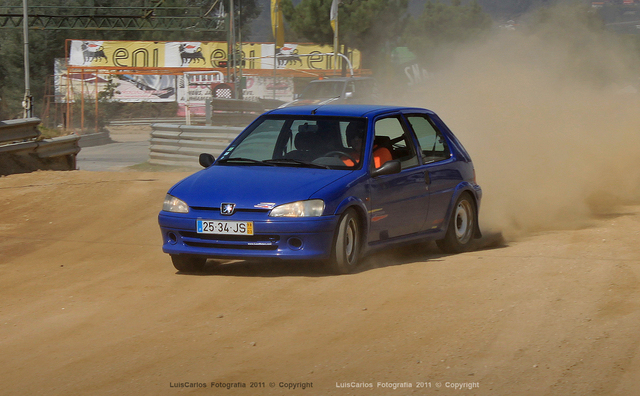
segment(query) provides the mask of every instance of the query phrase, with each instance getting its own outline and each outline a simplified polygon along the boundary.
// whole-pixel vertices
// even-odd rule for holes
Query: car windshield
[[[297,116],[270,116],[263,118],[242,134],[240,140],[223,153],[216,162],[217,165],[273,166],[304,167],[353,170],[361,167],[367,122],[364,118]]]
[[[300,96],[301,99],[319,99],[332,98],[341,96],[345,85],[345,81],[322,81],[320,82],[313,82],[308,85],[305,89]]]

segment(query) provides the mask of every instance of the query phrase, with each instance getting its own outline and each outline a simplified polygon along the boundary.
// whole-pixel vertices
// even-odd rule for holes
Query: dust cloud
[[[594,215],[612,212],[620,205],[638,201],[640,190],[640,103],[636,91],[640,70],[633,51],[623,37],[592,29],[584,18],[561,9],[539,25],[514,31],[495,32],[490,38],[442,54],[443,61],[428,83],[418,91],[398,93],[399,102],[428,108],[437,112],[461,140],[473,158],[478,181],[484,192],[480,221],[483,230],[501,231],[508,240],[540,231],[586,226]]]

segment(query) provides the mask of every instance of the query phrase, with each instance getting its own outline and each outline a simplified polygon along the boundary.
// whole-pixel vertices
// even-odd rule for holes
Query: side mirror
[[[371,177],[376,177],[384,175],[388,175],[398,173],[400,173],[401,169],[401,165],[399,160],[392,160],[383,164],[381,167],[376,169],[371,172]]]
[[[215,161],[215,157],[213,155],[206,153],[201,153],[199,156],[199,164],[205,168],[207,168],[211,166]]]
[[[299,94],[294,94],[293,99],[295,100],[299,99],[301,95]]]

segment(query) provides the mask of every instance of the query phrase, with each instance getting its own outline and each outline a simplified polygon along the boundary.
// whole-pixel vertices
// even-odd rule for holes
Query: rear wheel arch
[[[473,240],[481,237],[478,224],[478,203],[473,191],[465,190],[458,194],[452,204],[446,219],[446,230],[444,238],[436,241],[439,248],[446,253],[459,253],[473,249],[474,244]]]
[[[475,219],[475,221],[473,233],[473,238],[478,239],[482,237],[479,225],[479,205],[477,197],[474,191],[472,190],[464,190],[461,195],[466,193],[471,199],[471,201],[474,207]]]
[[[449,204],[449,206],[446,219],[448,220],[452,215],[456,205],[461,196],[465,194],[469,196],[474,208],[475,216],[475,221],[474,238],[480,238],[481,234],[479,226],[479,206],[478,197],[475,191],[470,184],[466,183],[461,183],[456,189]],[[449,224],[447,223],[447,229]]]

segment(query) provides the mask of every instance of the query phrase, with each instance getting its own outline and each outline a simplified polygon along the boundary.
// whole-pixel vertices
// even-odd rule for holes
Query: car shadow
[[[447,257],[455,255],[455,254],[442,252],[437,246],[435,242],[414,243],[386,249],[366,257],[363,262],[359,267],[356,273],[387,267],[418,262],[427,262],[442,261]],[[504,248],[508,246],[501,232],[484,233],[482,238],[474,241],[473,248],[469,251],[481,251]]]
[[[231,276],[254,277],[274,277],[295,276],[316,277],[327,276],[331,275],[320,262],[306,261],[256,260],[213,260],[209,259],[202,272],[195,273],[177,272],[180,274],[206,276]]]
[[[316,277],[334,276],[324,263],[312,261],[249,260],[208,260],[202,272],[195,273],[178,271],[178,275],[203,276],[230,276],[253,277],[291,277],[295,276]],[[417,262],[441,261],[451,255],[441,252],[434,242],[422,242],[385,249],[371,254],[364,258],[356,270],[351,275],[381,268]],[[474,251],[503,248],[507,245],[501,233],[485,233],[482,238],[475,241]]]

